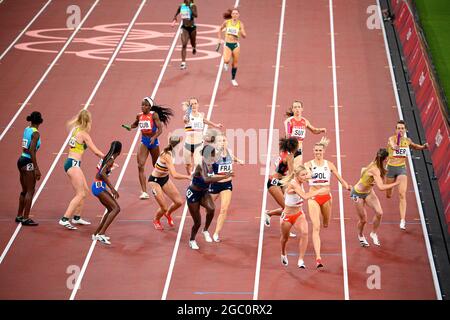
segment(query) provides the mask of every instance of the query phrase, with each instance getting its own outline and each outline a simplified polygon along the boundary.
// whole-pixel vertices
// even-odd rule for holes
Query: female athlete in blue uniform
[[[219,234],[223,227],[231,200],[233,187],[232,184],[232,178],[230,177],[219,182],[211,183],[209,190],[213,200],[216,201],[220,194],[221,202],[220,213],[217,219],[216,227],[213,236],[213,240],[216,242],[220,242]],[[213,170],[215,175],[224,175],[233,171],[233,162],[237,162],[242,166],[244,162],[233,155],[227,147],[227,140],[224,135],[220,135],[216,138],[218,158],[212,165]]]
[[[120,208],[116,200],[119,198],[119,195],[110,181],[108,177],[113,169],[114,162],[121,153],[122,145],[120,141],[113,141],[107,155],[102,159],[100,161],[97,167],[98,170],[91,188],[93,195],[97,197],[107,210],[107,211],[103,216],[98,227],[97,228],[92,237],[93,240],[97,240],[105,244],[112,244],[109,240],[110,238],[105,235],[107,229],[120,211]],[[110,189],[111,193],[107,191],[106,186]]]
[[[38,129],[43,120],[40,112],[34,111],[25,119],[31,123],[31,125],[25,128],[22,141],[22,153],[17,163],[18,169],[20,173],[20,181],[22,189],[19,199],[19,207],[17,216],[15,221],[25,226],[36,226],[39,224],[28,217],[31,208],[32,200],[35,190],[35,185],[37,180],[40,180],[41,174],[37,162],[36,154],[38,149],[40,148],[41,141]]]
[[[145,97],[141,103],[142,112],[137,115],[135,121],[129,125],[122,125],[125,129],[130,130],[138,127],[142,135],[137,157],[138,168],[140,185],[141,185],[141,191],[140,199],[149,199],[149,196],[147,192],[147,184],[145,174],[145,163],[150,152],[153,165],[154,167],[160,153],[158,138],[163,132],[161,123],[167,125],[172,115],[173,117],[173,111],[169,108],[163,107],[155,104],[153,100],[149,97]]]
[[[224,175],[214,175],[212,164],[216,159],[216,154],[215,149],[212,145],[208,145],[202,148],[202,164],[195,167],[192,181],[186,192],[186,197],[190,214],[191,214],[194,223],[191,230],[189,245],[191,249],[198,250],[199,248],[195,240],[196,235],[200,227],[201,223],[200,206],[204,207],[207,211],[205,225],[203,231],[206,242],[212,242],[208,229],[214,217],[215,206],[210,194],[208,191],[211,183],[232,177],[233,173],[229,172]]]
[[[196,52],[196,36],[197,32],[195,23],[193,19],[198,17],[197,10],[197,6],[195,5],[193,0],[184,0],[182,4],[178,8],[173,20],[172,27],[176,25],[178,13],[181,15],[182,23],[181,30],[182,28],[181,38],[182,44],[182,48],[181,52],[182,60],[180,67],[182,70],[186,68],[186,52],[188,41],[190,40],[192,48],[192,52],[195,56]]]

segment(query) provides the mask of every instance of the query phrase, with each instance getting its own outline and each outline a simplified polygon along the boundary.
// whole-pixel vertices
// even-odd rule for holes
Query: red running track
[[[95,245],[75,299],[161,299],[178,231],[181,237],[167,294],[167,299],[252,299],[257,261],[261,206],[263,194],[267,134],[269,125],[282,0],[251,2],[241,0],[240,9],[249,37],[241,41],[242,51],[238,76],[239,88],[231,87],[228,73],[222,75],[212,112],[212,121],[223,123],[230,135],[241,129],[244,134],[257,136],[256,156],[251,150],[254,146],[246,139],[245,153],[237,155],[246,160],[245,167],[236,167],[232,205],[219,243],[207,244],[198,234],[199,252],[192,252],[187,245],[191,224],[189,213],[182,231],[178,229],[183,209],[176,213],[176,227],[162,232],[154,230],[151,223],[156,208],[154,200],[140,201],[136,157],[132,156],[119,189],[122,212],[110,229],[112,246]],[[311,239],[308,249],[307,270],[298,270],[295,265],[296,241],[289,241],[290,265],[284,269],[279,262],[279,234],[276,218],[264,233],[258,299],[344,299],[344,273],[348,274],[349,299],[436,299],[413,187],[409,185],[408,204],[408,231],[399,231],[396,199],[388,201],[377,191],[386,215],[380,230],[381,247],[360,248],[356,238],[356,215],[347,193],[343,192],[345,247],[341,246],[338,191],[333,181],[333,219],[329,228],[321,233],[325,270],[316,272]],[[392,87],[381,30],[369,30],[366,26],[368,1],[341,1],[333,4],[339,109],[342,174],[349,183],[356,183],[360,168],[370,162],[377,149],[384,145],[398,117]],[[4,299],[68,299],[72,293],[73,271],[83,265],[92,242],[90,237],[103,210],[96,199],[89,194],[83,211],[94,224],[71,233],[56,224],[73,194],[63,170],[63,154],[31,212],[41,225],[36,228],[22,228],[0,266],[0,297]],[[327,151],[327,157],[337,164],[333,91],[329,12],[328,1],[287,0],[276,111],[274,126],[282,134],[283,113],[293,99],[300,98],[305,102],[305,115],[314,125],[327,127],[332,142]],[[43,113],[45,121],[41,129],[43,143],[38,155],[41,171],[46,173],[66,137],[65,121],[83,107],[108,61],[87,59],[66,53],[30,102]],[[127,153],[135,134],[120,130],[120,124],[131,121],[140,109],[139,104],[142,97],[151,93],[161,72],[162,61],[130,62],[115,60],[89,107],[94,119],[92,135],[99,148],[106,150],[113,139],[121,140]],[[160,140],[164,146],[168,133],[182,127],[180,102],[190,96],[198,96],[203,112],[207,113],[219,64],[219,58],[188,61],[188,70],[178,70],[180,52],[176,50],[156,94],[156,101],[172,106],[177,113]],[[0,80],[0,94],[6,110],[0,117],[0,123],[6,124],[56,54],[29,52],[13,49],[2,61],[0,66],[8,75]],[[10,156],[0,159],[0,173],[8,186],[1,196],[0,244],[2,251],[16,228],[12,221],[16,210],[19,185],[15,164],[25,116],[32,109],[27,107],[0,144],[2,152]],[[138,8],[140,1],[117,1],[99,4],[75,39],[99,36],[96,32],[84,28],[113,23],[124,23],[119,27],[122,34]],[[144,7],[129,38],[146,28],[145,22],[169,22],[176,8],[178,1],[150,1]],[[65,24],[67,1],[51,4],[30,29],[58,28]],[[150,28],[167,33],[167,37],[145,41],[166,46],[159,52],[133,54],[121,52],[117,58],[165,58],[175,30],[166,25],[157,25]],[[227,0],[225,4],[209,3],[198,0],[200,24],[219,25],[224,8],[233,6],[233,1]],[[369,265],[378,265],[383,273],[381,290],[369,290],[366,285]],[[97,160],[89,151],[83,159],[83,170],[89,182],[93,177]],[[321,137],[309,133],[304,148],[306,161],[312,157],[312,144]],[[74,42],[68,47],[67,52],[85,50],[88,45]],[[33,13],[18,10],[17,15],[24,26]],[[108,59],[119,40],[120,34],[104,56]],[[81,1],[82,12],[86,12],[93,1]],[[184,194],[186,183],[175,181],[180,193]],[[343,252],[347,253],[348,270],[343,268]],[[274,137],[271,153],[276,154],[277,141]],[[122,167],[127,154],[123,154],[118,161]],[[11,39],[18,29],[10,28]],[[355,147],[355,136],[359,137],[360,144]],[[269,199],[267,207],[274,207],[273,201]],[[214,45],[208,45],[205,50],[214,50]],[[117,171],[112,176],[114,183],[118,177]],[[181,173],[185,169],[180,165],[176,167]],[[0,16],[5,13],[0,5]],[[216,38],[214,33],[205,36]]]

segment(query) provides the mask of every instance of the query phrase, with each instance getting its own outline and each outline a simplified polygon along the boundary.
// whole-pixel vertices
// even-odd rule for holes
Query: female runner
[[[380,242],[378,238],[377,231],[380,225],[383,213],[380,203],[378,198],[373,190],[373,186],[376,185],[381,192],[400,184],[398,180],[394,183],[386,184],[382,183],[386,173],[385,164],[386,160],[388,157],[388,153],[386,149],[379,149],[375,159],[366,167],[361,170],[361,176],[357,184],[352,187],[350,196],[354,201],[359,220],[357,225],[359,242],[362,247],[368,247],[369,245],[363,233],[367,220],[366,205],[375,211],[375,215],[373,221],[372,231],[370,235],[375,245],[380,246]]]
[[[172,27],[176,25],[178,15],[181,14],[182,24],[181,28],[182,30],[181,36],[182,48],[181,53],[182,61],[179,69],[186,69],[186,53],[188,41],[190,41],[192,48],[192,52],[195,56],[196,52],[196,36],[197,32],[195,23],[194,18],[198,18],[197,7],[193,0],[183,0],[183,3],[179,6],[175,15],[172,23]]]
[[[153,100],[149,97],[145,97],[141,104],[142,112],[137,115],[135,121],[130,125],[122,125],[125,129],[130,130],[138,127],[141,132],[141,143],[138,150],[137,159],[139,178],[141,189],[140,199],[149,199],[146,182],[145,171],[145,164],[149,154],[151,154],[153,167],[160,153],[158,138],[163,132],[161,123],[167,126],[171,117],[173,115],[173,111],[169,108],[163,107],[155,104]]]
[[[171,214],[181,206],[183,202],[181,197],[174,183],[169,179],[169,175],[176,179],[185,179],[189,180],[192,178],[188,175],[184,175],[176,172],[173,161],[173,151],[180,142],[182,138],[175,136],[169,137],[169,145],[165,148],[158,158],[154,168],[148,180],[150,184],[152,192],[159,206],[154,219],[153,222],[154,227],[158,230],[164,230],[160,220],[163,215],[167,218],[169,226],[173,228],[174,224]],[[164,194],[168,196],[172,203],[168,207]]]
[[[224,70],[227,71],[229,62],[233,58],[231,73],[232,76],[231,81],[233,86],[239,86],[235,79],[237,71],[239,57],[240,55],[240,50],[239,37],[241,36],[245,39],[247,35],[243,23],[239,20],[240,14],[238,8],[226,10],[228,11],[223,14],[225,20],[222,24],[219,30],[218,35],[218,43],[217,50],[219,49],[221,42],[221,38],[222,32],[225,32],[225,45],[223,53],[224,66]]]

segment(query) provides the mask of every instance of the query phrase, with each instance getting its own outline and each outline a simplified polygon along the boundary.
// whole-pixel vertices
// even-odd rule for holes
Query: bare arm
[[[371,168],[368,173],[372,175],[374,179],[375,183],[377,187],[380,191],[384,191],[393,187],[399,184],[400,182],[398,179],[395,183],[386,184],[384,183],[380,175],[379,169],[377,168]]]
[[[169,174],[175,179],[180,179],[178,180],[185,179],[190,180],[191,178],[191,176],[178,173],[175,169],[172,158],[170,155],[165,154],[163,157],[164,157],[164,159],[169,171]]]
[[[308,120],[306,120],[306,124],[307,128],[308,129],[313,133],[315,134],[326,133],[326,128],[317,128],[312,125]]]
[[[213,127],[218,128],[218,129],[223,128],[223,125],[220,123],[217,124],[208,120],[205,118],[204,117],[203,122],[206,124]]]
[[[112,167],[114,163],[114,159],[111,158],[102,168],[102,169],[97,175],[104,181],[111,191],[113,195],[114,198],[117,199],[119,198],[119,195],[110,181],[106,172],[110,170],[111,170]]]
[[[105,156],[96,146],[93,142],[90,136],[87,132],[82,132],[83,139],[84,141],[92,152],[99,157],[102,158]]]
[[[290,185],[295,192],[302,198],[305,200],[309,199],[321,193],[326,191],[326,188],[321,188],[317,190],[313,191],[308,191],[310,192],[305,193],[302,187],[296,182],[291,182]]]
[[[135,120],[130,126],[131,129],[137,128],[139,123],[139,116],[137,115]]]
[[[247,36],[244,25],[241,21],[241,29],[240,31],[243,38],[246,38]]]
[[[180,13],[180,6],[178,6],[177,10],[174,16],[173,21],[176,22],[177,21],[177,17]]]
[[[218,43],[222,42],[221,41],[222,33],[226,25],[226,21],[224,21],[218,31]]]
[[[197,6],[194,4],[193,3],[191,7],[192,15],[194,18],[197,18],[198,16]]]
[[[209,171],[209,167],[207,164],[203,163],[202,166],[200,173],[202,176],[202,177],[206,183],[212,183],[220,181],[227,178],[235,176],[232,174],[234,173],[227,173],[224,175],[214,175],[210,176],[204,173],[211,171],[210,169]]]
[[[287,118],[284,122],[285,132],[286,137],[289,137],[288,126],[289,121],[291,117]]]
[[[34,168],[36,177],[36,180],[40,180],[41,176],[41,174],[37,163],[36,150],[37,142],[38,142],[40,135],[37,131],[32,134],[32,139],[30,145],[29,151]]]
[[[411,147],[416,150],[420,150],[427,149],[428,147],[428,143],[426,143],[422,145],[417,144],[412,141],[412,140],[408,138],[410,144],[410,148]]]
[[[328,160],[328,164],[329,166],[331,171],[344,188],[344,189],[349,190],[351,190],[351,186],[345,181],[339,173],[337,169],[333,163],[329,161]]]
[[[151,137],[151,143],[153,144],[156,139],[162,134],[163,130],[162,131],[162,126],[161,122],[159,118],[159,115],[155,112],[152,117],[153,117],[153,121],[157,128],[157,130],[155,134]]]
[[[397,145],[395,137],[390,137],[388,140],[388,144],[393,150],[397,150],[398,149],[398,145]]]

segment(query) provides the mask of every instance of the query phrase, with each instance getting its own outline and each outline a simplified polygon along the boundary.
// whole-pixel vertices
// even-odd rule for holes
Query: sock
[[[76,214],[73,218],[74,220],[78,220],[82,217],[80,216],[76,216]]]
[[[60,219],[64,222],[70,221],[69,220],[69,218],[63,217]]]
[[[234,80],[237,72],[237,68],[235,68],[233,67],[231,72],[232,74],[232,80]]]

